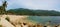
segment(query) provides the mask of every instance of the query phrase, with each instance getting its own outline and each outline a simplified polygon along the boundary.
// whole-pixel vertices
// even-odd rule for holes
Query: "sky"
[[[60,0],[7,0],[8,3],[7,10],[11,9],[20,8],[26,8],[34,10],[53,10],[60,11]],[[1,5],[3,0],[0,0],[0,5]]]

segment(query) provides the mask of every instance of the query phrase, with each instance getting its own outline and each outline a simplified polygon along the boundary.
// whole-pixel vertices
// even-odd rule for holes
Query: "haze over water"
[[[48,22],[49,21],[51,21],[51,24],[60,24],[60,16],[30,16],[29,15],[28,20],[31,20],[38,23],[44,23],[44,24]]]

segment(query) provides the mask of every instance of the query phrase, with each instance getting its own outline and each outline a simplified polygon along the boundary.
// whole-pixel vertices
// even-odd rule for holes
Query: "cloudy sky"
[[[14,8],[27,8],[35,10],[53,10],[60,11],[60,0],[7,0],[8,2],[8,7],[7,8],[8,10]],[[0,5],[3,3],[1,1],[3,0],[0,0]]]

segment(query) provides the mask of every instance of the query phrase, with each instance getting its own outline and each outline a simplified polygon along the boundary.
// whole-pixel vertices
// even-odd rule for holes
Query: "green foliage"
[[[2,25],[0,25],[0,27],[2,27]]]
[[[32,10],[21,8],[17,8],[19,9],[12,9],[7,11],[7,12],[11,12],[17,15],[32,15],[43,16],[60,16],[60,12],[59,12],[52,10],[51,11],[45,10]]]
[[[6,14],[6,13],[7,1],[4,1],[0,7],[0,15]]]
[[[6,20],[9,21],[10,21],[9,17],[6,17]]]

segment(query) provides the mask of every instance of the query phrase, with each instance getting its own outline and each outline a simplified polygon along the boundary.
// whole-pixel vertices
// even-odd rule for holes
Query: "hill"
[[[19,8],[15,9],[11,9],[6,12],[18,15],[29,15],[36,16],[34,15],[39,16],[60,16],[60,12],[52,10],[51,11],[45,10],[31,10],[23,8]]]

